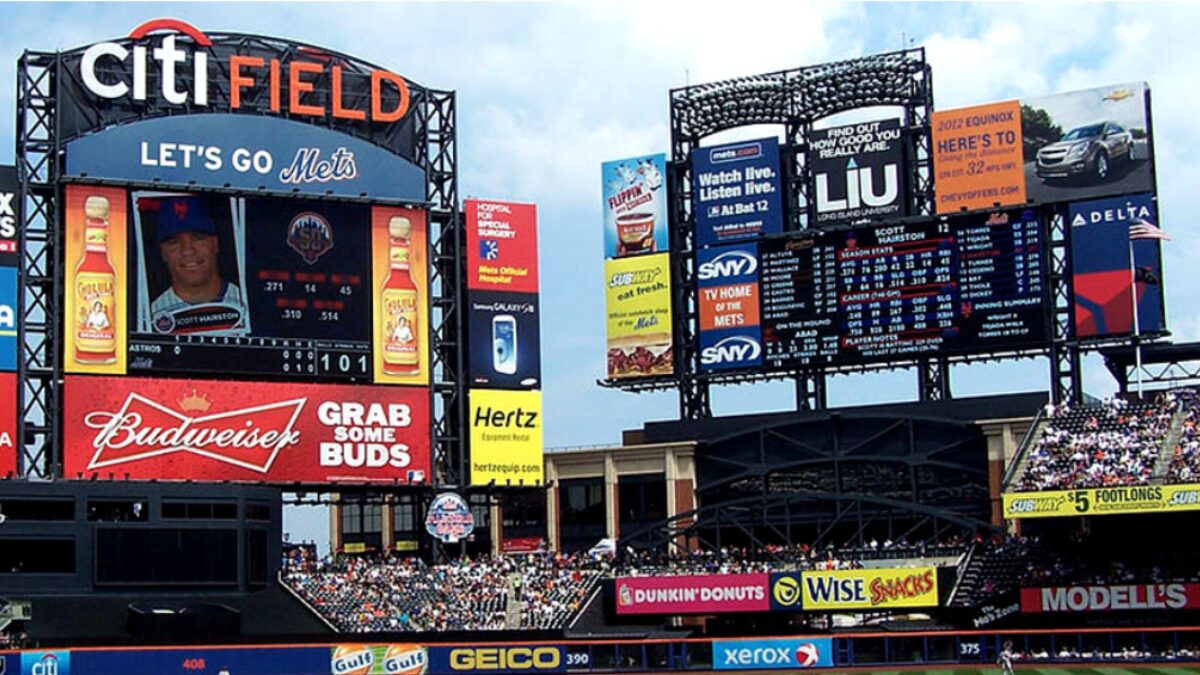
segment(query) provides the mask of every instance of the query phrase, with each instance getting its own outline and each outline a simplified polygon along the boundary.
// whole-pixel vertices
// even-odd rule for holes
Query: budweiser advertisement
[[[1137,610],[1172,610],[1200,608],[1200,583],[1156,583],[1152,584],[1111,585],[1026,588],[1021,589],[1020,609],[1023,613],[1116,611]]]
[[[67,376],[64,397],[64,472],[67,477],[114,476],[136,479],[326,483],[337,482],[405,484],[429,481],[431,460],[427,390],[387,387],[146,379],[114,377]]]
[[[618,615],[647,614],[698,614],[770,611],[770,603],[768,595],[769,575],[765,573],[723,575],[691,575],[664,577],[623,577],[616,580],[616,609]]]

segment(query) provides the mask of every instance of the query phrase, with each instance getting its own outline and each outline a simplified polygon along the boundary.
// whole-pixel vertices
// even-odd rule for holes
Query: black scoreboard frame
[[[64,272],[62,219],[66,183],[64,172],[66,138],[60,116],[60,90],[79,84],[67,66],[85,47],[63,52],[25,51],[18,60],[16,157],[19,203],[23,206],[19,231],[18,357],[18,476],[46,480],[60,477],[63,455],[61,421],[62,417]],[[460,253],[464,242],[459,203],[455,92],[428,88],[409,81],[414,145],[411,159],[424,173],[429,265],[431,451],[436,485],[461,485],[466,477],[466,425],[465,354],[463,350],[465,273]],[[272,53],[283,59],[300,54],[320,54],[363,72],[380,68],[356,58],[317,46],[261,35],[209,32],[210,52]],[[145,106],[106,121],[111,126],[169,115],[172,111]],[[228,89],[213,81],[217,100],[228,100]],[[322,80],[313,91],[328,98],[330,82]],[[395,139],[367,138],[363,139],[384,146]],[[248,105],[244,113],[262,113]],[[103,120],[98,111],[93,111],[96,122]],[[364,203],[379,202],[365,197]]]
[[[1034,210],[1042,226],[1045,320],[1049,335],[1045,344],[1018,350],[922,355],[885,362],[703,373],[700,366],[698,294],[692,156],[703,139],[719,132],[755,124],[783,125],[785,138],[780,147],[785,191],[784,236],[795,236],[811,230],[825,231],[932,221],[935,217],[932,134],[933,92],[932,72],[923,48],[912,48],[843,61],[683,87],[670,91],[671,155],[667,171],[675,358],[674,375],[601,381],[600,385],[636,392],[678,389],[680,418],[697,419],[712,417],[710,390],[712,384],[734,384],[790,379],[795,381],[797,409],[825,409],[827,375],[916,367],[920,401],[944,400],[950,397],[950,363],[1044,356],[1051,358],[1052,397],[1056,402],[1080,397],[1081,391],[1081,345],[1072,338],[1069,244],[1064,204],[1025,205]],[[908,216],[865,224],[816,227],[816,203],[810,192],[813,181],[807,143],[816,122],[839,113],[874,107],[900,108],[901,141]]]

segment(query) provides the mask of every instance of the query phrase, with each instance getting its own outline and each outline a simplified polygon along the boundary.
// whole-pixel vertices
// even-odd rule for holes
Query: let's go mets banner
[[[934,607],[938,605],[937,569],[933,567],[917,567],[913,568],[891,568],[801,572],[801,584],[803,608],[807,611],[915,607]]]
[[[645,614],[704,614],[767,611],[771,608],[768,593],[769,575],[764,573],[725,575],[696,575],[657,577],[620,577],[615,581],[617,615]]]
[[[1080,489],[1076,490],[1010,493],[1002,495],[1005,519],[1058,517],[1187,511],[1200,510],[1200,484],[1141,486]]]

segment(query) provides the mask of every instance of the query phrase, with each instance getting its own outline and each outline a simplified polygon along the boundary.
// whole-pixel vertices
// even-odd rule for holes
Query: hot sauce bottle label
[[[417,323],[417,293],[416,289],[394,288],[385,288],[382,297],[383,316],[382,335],[384,371],[391,373],[416,374],[419,370],[419,359]]]
[[[114,275],[110,273],[103,273],[82,271],[77,274],[76,287],[76,303],[78,314],[76,318],[76,328],[77,360],[94,362],[98,356],[115,356],[116,343],[115,320]]]

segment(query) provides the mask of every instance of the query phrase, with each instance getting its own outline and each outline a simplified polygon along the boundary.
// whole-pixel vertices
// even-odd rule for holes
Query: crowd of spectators
[[[1191,483],[1200,482],[1200,429],[1197,425],[1200,420],[1200,398],[1195,390],[1180,390],[1180,395],[1183,414],[1179,439],[1173,451],[1173,456],[1168,470],[1167,481],[1171,483]]]
[[[1029,450],[1025,469],[1016,489],[1024,491],[1139,485],[1148,483],[1162,451],[1178,402],[1178,392],[1161,392],[1153,401],[1129,402],[1120,398],[1108,399],[1099,405],[1079,407],[1047,405],[1049,424],[1035,446]]]
[[[317,560],[310,550],[297,548],[286,558],[282,579],[342,632],[405,631],[461,631],[515,629],[562,629],[579,610],[610,561],[601,556],[538,553],[515,556],[486,556],[430,566],[417,559],[395,554],[329,557]]]
[[[31,641],[28,633],[22,630],[15,630],[11,627],[0,632],[0,651],[5,650],[25,649],[31,646]]]
[[[677,550],[673,555],[643,551],[632,551],[621,557],[618,572],[630,576],[702,574],[732,574],[779,571],[812,570],[846,570],[863,568],[864,561],[889,560],[891,566],[904,566],[906,560],[916,564],[926,564],[929,557],[951,557],[961,555],[967,546],[959,537],[955,536],[933,545],[924,542],[911,543],[906,540],[871,539],[860,546],[812,546],[808,544],[780,545],[767,545],[757,551],[741,547],[723,547],[719,549],[701,549],[680,554]]]

